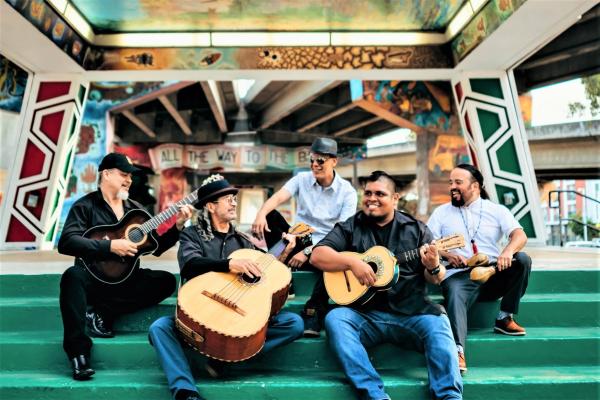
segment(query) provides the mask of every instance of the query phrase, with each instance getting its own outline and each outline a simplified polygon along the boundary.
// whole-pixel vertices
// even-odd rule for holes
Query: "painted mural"
[[[454,60],[457,64],[461,60],[489,36],[506,20],[527,0],[490,0],[456,37],[452,42],[452,49]]]
[[[419,30],[443,30],[465,1],[462,0],[300,0],[202,0],[70,0],[98,32],[183,31],[237,31],[241,30],[260,31],[268,30],[301,31],[318,31],[341,30],[375,31],[388,30],[396,31]]]
[[[388,113],[401,117],[419,128],[436,132],[446,132],[451,129],[452,111],[452,101],[450,89],[441,88],[437,83],[418,81],[395,81],[384,80],[380,81],[352,81],[351,87],[353,100],[361,99],[375,106],[386,113],[376,114],[385,119]],[[371,107],[369,111],[374,112],[375,108]],[[458,120],[454,119],[456,126]]]
[[[19,113],[22,107],[23,99],[28,77],[28,73],[12,62],[7,58],[0,54],[0,109],[13,112]]]
[[[81,65],[85,55],[91,48],[86,41],[67,24],[64,19],[60,16],[43,0],[5,0],[57,46],[63,50],[68,55]]]
[[[90,84],[89,92],[81,125],[77,151],[73,163],[73,167],[67,185],[67,192],[62,210],[60,221],[61,230],[72,203],[82,196],[97,189],[97,182],[98,178],[97,167],[101,160],[107,152],[112,143],[107,142],[106,127],[106,111],[124,101],[144,95],[153,90],[162,86],[163,82],[96,82]]]
[[[240,48],[154,48],[98,49],[88,52],[82,66],[88,70],[151,70],[174,69],[179,70],[202,69],[230,70],[281,69],[363,69],[444,68],[452,67],[450,57],[442,48],[429,46],[381,47],[333,47],[262,47]]]

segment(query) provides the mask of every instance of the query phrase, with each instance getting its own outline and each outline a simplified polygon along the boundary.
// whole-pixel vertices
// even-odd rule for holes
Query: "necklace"
[[[482,216],[483,199],[480,203],[479,218],[477,226],[472,235],[470,234],[468,225],[464,216],[463,217],[462,209],[463,208],[459,207],[459,211],[464,225],[468,235],[471,237],[470,241],[472,245],[473,254],[477,254],[478,250],[477,246],[475,242],[475,237],[480,227]]]

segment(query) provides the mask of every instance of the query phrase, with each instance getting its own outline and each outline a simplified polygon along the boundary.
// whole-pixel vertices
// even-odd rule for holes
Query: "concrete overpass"
[[[587,121],[534,127],[527,129],[530,149],[536,174],[538,181],[566,178],[600,178],[600,120]],[[356,177],[367,176],[371,171],[380,169],[384,170],[397,177],[401,181],[412,181],[416,175],[416,142],[408,142],[369,150],[367,159],[356,162],[356,167],[350,162],[346,162],[338,169],[344,177],[352,178],[356,169]]]

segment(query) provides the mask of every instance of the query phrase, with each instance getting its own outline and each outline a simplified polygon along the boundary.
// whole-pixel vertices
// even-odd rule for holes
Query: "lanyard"
[[[478,250],[477,246],[475,242],[475,237],[480,227],[482,217],[482,213],[483,201],[481,198],[480,202],[479,219],[477,226],[472,235],[470,234],[469,227],[464,216],[463,215],[462,211],[462,207],[459,207],[459,211],[464,225],[468,235],[471,237],[470,241],[472,245],[473,254],[477,254]]]

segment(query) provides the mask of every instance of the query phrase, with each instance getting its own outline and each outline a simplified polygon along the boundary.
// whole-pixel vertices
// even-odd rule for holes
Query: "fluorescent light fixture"
[[[100,46],[121,47],[142,47],[146,48],[153,47],[210,47],[210,33],[125,33],[123,34],[116,34],[96,35],[95,44]]]
[[[331,46],[371,46],[382,45],[386,46],[403,45],[425,45],[442,44],[446,42],[446,35],[438,33],[402,32],[331,32]]]
[[[473,11],[471,7],[470,3],[466,3],[458,12],[449,24],[447,29],[445,33],[447,41],[451,39],[463,29],[463,28],[469,21],[473,15]]]
[[[326,32],[211,32],[212,46],[217,47],[249,47],[272,46],[329,46],[330,42],[330,34]]]
[[[68,4],[68,0],[48,0],[48,1],[52,6],[54,8],[60,13],[63,14],[65,11]]]
[[[64,16],[74,29],[80,34],[87,40],[91,43],[94,43],[95,36],[93,30],[90,25],[84,17],[71,4],[67,4],[64,14]]]

